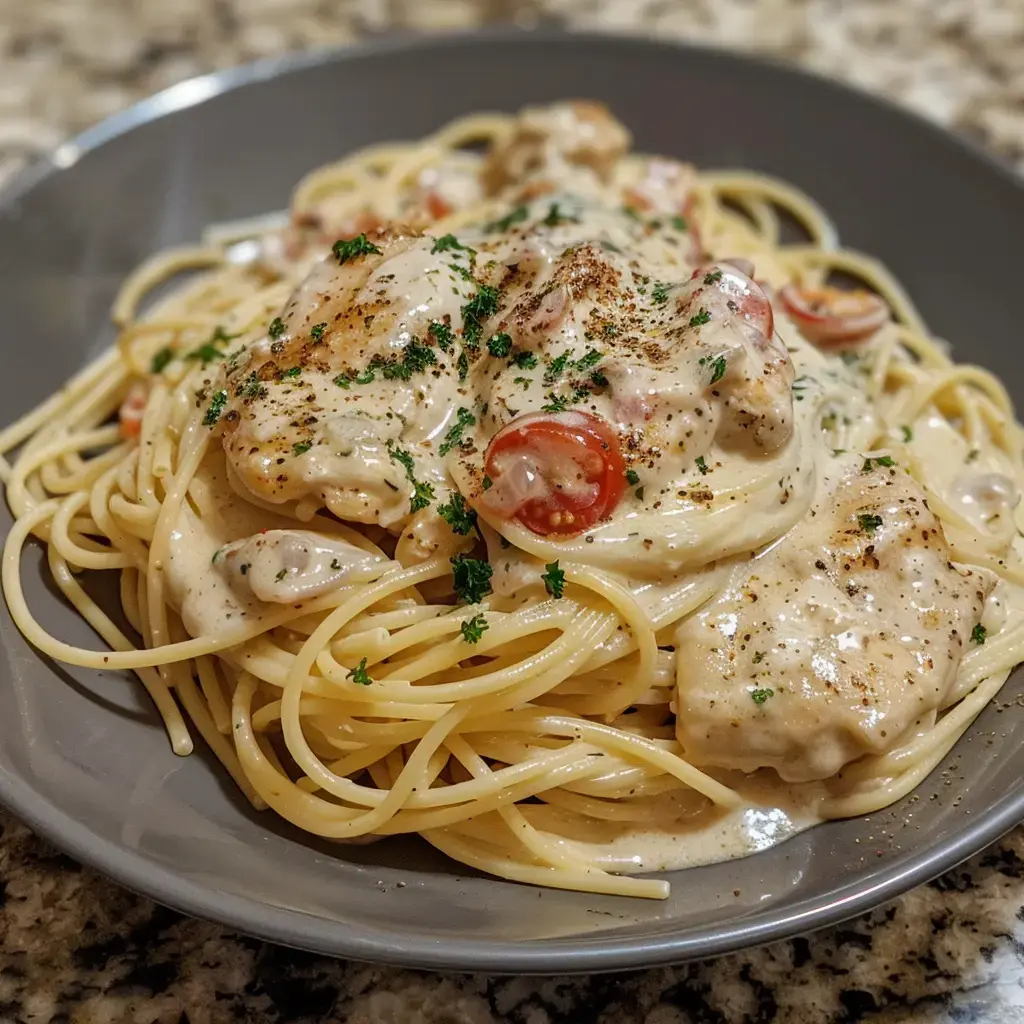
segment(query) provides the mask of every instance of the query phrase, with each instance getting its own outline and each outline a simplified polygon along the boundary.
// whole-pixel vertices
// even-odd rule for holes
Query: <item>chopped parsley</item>
[[[462,553],[449,559],[452,565],[454,590],[459,599],[468,604],[476,604],[492,591],[490,580],[493,574],[493,567],[486,561],[471,558]]]
[[[308,440],[306,441],[298,442],[293,444],[293,453],[296,457],[309,451],[313,445],[312,441]]]
[[[463,349],[458,358],[456,364],[460,383],[464,383],[467,378],[469,370],[469,362],[467,352]]]
[[[707,324],[711,319],[711,314],[706,310],[708,309],[702,307],[699,312],[690,318],[689,323],[689,327],[698,327]]]
[[[388,449],[390,458],[404,467],[408,479],[413,486],[414,491],[410,503],[410,512],[415,513],[428,506],[435,497],[433,485],[416,481],[414,473],[414,461],[412,455],[408,452],[389,444]]]
[[[980,645],[985,643],[987,632],[986,628],[982,624],[978,623],[974,627],[971,633],[970,640],[974,643]]]
[[[347,674],[347,678],[359,685],[369,685],[373,683],[372,679],[368,674],[366,668],[367,662],[367,658],[363,657],[357,666],[350,670]]]
[[[518,368],[523,369],[531,369],[535,368],[538,362],[537,357],[534,353],[527,351],[522,351],[514,354],[511,358],[512,364]]]
[[[486,491],[493,486],[493,482],[490,477],[485,475],[482,479],[481,483],[482,485],[482,490]]]
[[[970,463],[976,460],[980,454],[980,449],[971,449],[968,453],[965,459],[965,463]]]
[[[563,213],[558,202],[551,204],[547,213],[543,220],[543,224],[549,227],[554,227],[568,223],[579,223],[579,218],[571,214]]]
[[[490,627],[483,614],[479,614],[468,620],[463,621],[460,626],[463,639],[467,643],[474,644],[478,643],[484,632]]]
[[[455,250],[474,252],[471,248],[461,244],[454,234],[449,233],[435,240],[431,250],[432,254]]]
[[[211,403],[206,412],[202,421],[203,425],[212,427],[217,423],[223,412],[227,402],[228,396],[226,390],[220,390],[215,392],[212,398]]]
[[[703,456],[696,457],[695,463],[702,475],[706,475],[709,471],[709,467],[707,465]]]
[[[714,284],[721,280],[723,273],[722,269],[718,269],[708,273],[704,276],[703,281],[704,284],[709,285]]]
[[[688,231],[688,224],[684,216],[676,215],[670,218],[671,225],[677,230],[683,232]]]
[[[464,536],[469,534],[476,524],[478,514],[472,509],[467,507],[461,493],[455,492],[449,502],[437,506],[438,513],[455,534]]]
[[[259,399],[267,396],[267,389],[260,379],[256,371],[252,371],[245,379],[236,391],[236,394],[244,399]]]
[[[204,368],[211,362],[223,358],[224,354],[217,346],[210,341],[208,341],[187,353],[185,358],[193,360],[201,360]]]
[[[373,367],[369,367],[355,376],[353,379],[356,384],[365,385],[373,382],[375,378],[375,373]]]
[[[169,347],[164,347],[155,353],[151,362],[151,373],[159,375],[174,358],[174,351]]]
[[[440,455],[444,456],[456,446],[461,445],[464,431],[476,423],[476,417],[467,409],[461,406],[457,411],[455,423],[448,430],[438,450]]]
[[[382,255],[382,250],[367,239],[364,232],[353,238],[337,240],[332,247],[332,251],[339,263],[343,265],[348,261],[364,255],[373,254]]]
[[[343,372],[332,380],[335,385],[345,389],[349,389],[352,382],[351,376],[347,373]]]
[[[463,319],[463,337],[467,345],[473,346],[477,345],[483,330],[483,323],[497,312],[498,306],[498,290],[492,286],[478,285],[478,290],[475,296],[461,308]]]
[[[556,396],[553,392],[549,392],[547,396],[548,402],[541,407],[542,412],[555,413],[559,413],[565,411],[568,407],[569,399],[564,396]]]
[[[594,349],[589,349],[575,364],[575,368],[582,372],[590,369],[595,366],[604,358],[604,354]]]
[[[571,353],[566,351],[550,362],[544,373],[544,381],[550,384],[557,380],[563,373],[572,361]]]
[[[727,368],[727,361],[724,355],[720,355],[713,360],[711,364],[712,370],[712,376],[710,382],[711,385],[718,383],[725,375]]]
[[[502,218],[485,225],[484,230],[488,232],[500,231],[504,232],[509,230],[513,225],[526,220],[528,216],[528,206],[520,204]]]
[[[428,366],[436,365],[436,358],[432,349],[414,338],[406,345],[400,357],[385,358],[376,355],[369,363],[368,370],[371,374],[370,380],[373,380],[372,372],[378,369],[385,380],[410,380],[414,374],[425,371]],[[357,377],[357,383],[362,383]]]
[[[297,377],[301,374],[302,370],[301,366],[296,366],[278,372],[278,379],[283,380]]]
[[[555,599],[559,599],[563,597],[565,581],[565,572],[559,568],[559,563],[557,560],[545,565],[546,572],[541,575],[547,593]]]
[[[653,302],[659,305],[663,305],[668,301],[670,285],[659,283],[655,284],[651,292],[651,298]]]
[[[913,431],[911,427],[907,425],[902,425],[900,428],[902,435],[903,442],[908,443],[913,440]]]
[[[271,338],[276,339],[280,337],[285,331],[285,325],[283,321],[280,317],[275,317],[271,322],[268,328],[268,333]]]
[[[311,329],[310,333],[314,343],[318,344],[322,342],[323,338],[328,326],[326,322],[314,325]]]
[[[753,656],[752,660],[754,664],[758,664],[763,660],[765,656],[763,651],[757,651]]]
[[[433,321],[429,324],[428,331],[434,338],[439,348],[444,352],[448,352],[453,344],[453,333],[451,327],[446,323],[439,321]]]
[[[769,688],[756,688],[751,693],[751,698],[755,704],[762,705],[770,698],[774,696],[774,691]]]
[[[280,582],[284,580],[287,574],[287,569],[281,569],[275,576],[275,581]]]
[[[885,467],[890,468],[896,465],[895,461],[889,456],[883,456],[879,457],[869,457],[865,459],[862,468],[862,472],[869,472],[874,467]]]
[[[639,474],[634,469],[628,469],[625,474],[627,482],[632,486],[638,485],[640,480]]]
[[[497,358],[504,358],[510,354],[512,346],[512,338],[506,333],[499,333],[492,336],[487,342],[487,346],[489,354]]]
[[[875,514],[861,513],[857,515],[858,524],[863,531],[872,534],[882,525],[883,521],[881,517]]]

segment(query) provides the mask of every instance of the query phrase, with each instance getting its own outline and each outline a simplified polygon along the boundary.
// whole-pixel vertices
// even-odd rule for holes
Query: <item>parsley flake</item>
[[[174,351],[169,347],[165,347],[156,352],[152,358],[151,365],[151,373],[159,375],[174,358]]]
[[[634,469],[628,469],[625,474],[627,482],[632,486],[638,485],[640,480],[639,474]]]
[[[351,259],[370,254],[382,255],[382,250],[367,239],[364,232],[353,238],[337,240],[332,247],[333,253],[341,266]]]
[[[882,525],[883,521],[881,517],[875,514],[861,513],[857,515],[858,524],[863,531],[872,534]]]
[[[437,505],[437,512],[449,526],[453,533],[464,536],[469,534],[476,524],[477,518],[476,512],[467,506],[461,494],[455,491],[452,495],[450,502]]]
[[[226,390],[218,390],[212,397],[211,403],[206,412],[202,421],[203,425],[211,427],[217,423],[223,412],[227,402],[228,396]]]
[[[563,597],[565,581],[565,575],[564,571],[560,569],[558,560],[545,565],[546,572],[541,575],[547,593],[555,599],[559,599]]]
[[[484,230],[488,232],[500,231],[505,232],[509,230],[513,225],[521,222],[527,219],[529,211],[527,205],[520,205],[516,207],[505,216],[484,226]]]
[[[753,656],[752,660],[754,664],[759,664],[765,658],[764,652],[758,650]]]
[[[714,284],[721,280],[723,273],[722,269],[718,269],[708,273],[704,276],[703,281],[704,284],[709,285]]]
[[[493,574],[493,567],[486,561],[471,558],[460,553],[449,560],[452,566],[454,590],[459,599],[468,604],[476,604],[492,591],[490,580]]]
[[[428,327],[428,331],[434,338],[439,348],[444,352],[448,352],[453,344],[453,333],[451,327],[446,323],[439,321],[432,321]]]
[[[455,447],[462,444],[464,431],[476,423],[476,418],[468,409],[461,407],[457,410],[455,423],[448,430],[443,441],[438,450],[440,455],[444,456]]]
[[[428,483],[417,481],[414,474],[414,463],[413,456],[408,452],[389,443],[388,449],[390,458],[401,465],[405,470],[408,479],[413,486],[413,495],[410,501],[410,512],[415,513],[428,506],[435,497],[434,486]]]
[[[890,468],[896,465],[895,461],[889,456],[883,456],[879,457],[869,457],[865,459],[862,468],[862,472],[869,472],[874,467],[885,467]]]
[[[484,491],[489,489],[493,486],[493,482],[490,477],[485,475],[482,479],[481,484]]]
[[[514,354],[511,359],[512,364],[518,368],[523,369],[532,369],[536,367],[538,362],[537,357],[533,352],[526,351],[522,351]]]
[[[302,370],[301,366],[295,366],[278,372],[278,380],[283,380],[297,377],[301,374]]]
[[[688,231],[688,224],[684,216],[676,215],[670,218],[670,222],[673,227],[680,232],[684,232]]]
[[[488,340],[487,345],[488,351],[491,356],[498,358],[504,358],[510,354],[512,346],[512,338],[506,333],[499,333],[494,335]]]
[[[268,333],[271,338],[276,339],[280,337],[285,331],[285,325],[283,321],[280,317],[275,317],[271,322],[268,328]]]
[[[902,425],[900,428],[902,435],[903,442],[908,443],[913,440],[913,431],[911,427],[907,425]]]
[[[463,337],[467,345],[474,346],[478,343],[483,330],[483,323],[497,312],[498,306],[498,290],[492,286],[478,285],[478,290],[475,296],[461,308],[463,319]]]
[[[246,400],[266,397],[267,393],[267,389],[258,376],[256,371],[252,371],[236,390],[236,394]]]
[[[662,305],[668,302],[670,285],[658,283],[653,288],[651,294],[651,299],[655,304]]]
[[[712,376],[710,382],[711,385],[718,383],[725,375],[727,368],[727,361],[725,356],[719,356],[711,362],[712,372]]]
[[[701,307],[700,311],[689,319],[689,327],[698,327],[707,324],[711,319],[711,315],[706,308]]]
[[[367,662],[367,658],[363,657],[357,666],[350,670],[347,674],[347,678],[359,685],[369,685],[373,683],[373,679],[368,674],[366,668]]]
[[[774,696],[774,691],[769,688],[756,688],[751,693],[751,698],[755,704],[762,705],[770,698]]]
[[[978,623],[973,628],[970,638],[971,642],[980,645],[984,644],[987,636],[987,630],[982,624]]]
[[[328,326],[326,322],[313,325],[310,331],[311,336],[315,344],[321,343]]]
[[[709,467],[707,466],[703,456],[696,457],[695,463],[702,475],[706,475],[709,471]]]
[[[313,441],[307,440],[306,441],[298,442],[293,444],[293,453],[296,457],[309,451],[313,445]]]
[[[490,627],[483,614],[479,614],[468,620],[463,621],[460,626],[463,639],[467,643],[474,644],[478,643],[484,632]]]
[[[431,250],[431,254],[455,250],[466,251],[472,253],[475,251],[469,247],[462,245],[454,234],[448,233],[435,240]]]

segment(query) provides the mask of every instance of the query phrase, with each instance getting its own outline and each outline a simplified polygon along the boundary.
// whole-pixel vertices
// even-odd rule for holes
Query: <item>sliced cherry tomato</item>
[[[143,385],[137,383],[132,385],[119,410],[119,431],[124,438],[129,439],[140,436],[142,422],[148,398],[148,393]]]
[[[445,217],[452,212],[452,207],[443,197],[436,192],[432,191],[425,196],[425,202],[427,210],[431,217],[437,220]]]
[[[506,519],[516,518],[527,528],[540,535],[572,535],[582,531],[610,515],[626,491],[625,466],[616,434],[606,421],[587,412],[572,412],[527,414],[512,421],[493,438],[486,453],[485,470],[493,485],[481,494],[480,502],[496,515]]]
[[[829,286],[811,289],[789,283],[779,293],[780,298],[797,327],[807,340],[823,349],[853,345],[864,341],[880,329],[890,318],[890,308],[881,297],[865,290],[844,290]]]

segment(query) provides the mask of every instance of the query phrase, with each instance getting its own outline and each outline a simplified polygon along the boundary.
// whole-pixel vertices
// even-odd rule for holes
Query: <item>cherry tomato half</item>
[[[570,535],[578,533],[610,515],[621,499],[626,486],[624,462],[616,434],[606,421],[587,412],[572,412],[527,414],[512,421],[493,437],[486,454],[485,470],[493,485],[481,494],[480,502],[494,514],[506,519],[517,518],[525,527],[540,535]]]
[[[890,311],[886,302],[876,294],[863,290],[844,290],[829,286],[810,289],[789,283],[780,291],[780,298],[794,323],[807,340],[824,349],[857,344],[867,339],[884,325],[890,318]]]

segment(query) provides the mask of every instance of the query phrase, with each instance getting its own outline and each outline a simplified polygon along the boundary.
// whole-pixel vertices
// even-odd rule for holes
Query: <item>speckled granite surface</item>
[[[277,948],[159,908],[57,854],[10,817],[0,816],[0,1022],[218,1024],[222,1021],[331,1021],[444,1024],[811,1024],[828,1021],[898,1024],[1024,1024],[1024,828],[956,871],[847,926],[704,964],[598,978],[510,979],[434,975],[341,963]],[[484,0],[0,0],[0,178],[30,153],[150,92],[190,75],[292,48],[343,43],[396,26],[426,30],[466,27],[492,20],[566,21],[573,25],[683,37],[787,57],[886,94],[984,143],[1024,168],[1024,0]]]

